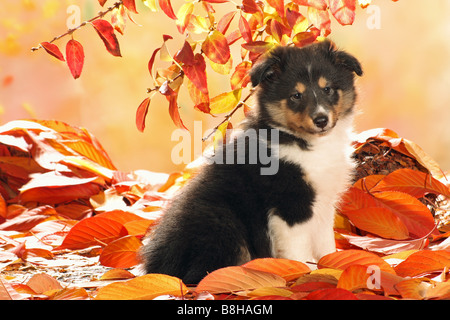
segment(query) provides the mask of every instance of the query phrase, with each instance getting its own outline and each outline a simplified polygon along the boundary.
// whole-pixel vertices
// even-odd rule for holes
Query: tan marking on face
[[[305,113],[299,112],[295,112],[289,108],[288,108],[286,102],[280,106],[283,111],[285,120],[284,122],[287,128],[296,133],[303,133],[308,132],[310,133],[314,131],[314,124],[312,120],[305,111]]]
[[[299,81],[296,85],[296,89],[298,92],[303,94],[306,90],[306,88],[305,84],[304,84],[300,82]]]
[[[323,89],[324,88],[326,87],[328,82],[326,78],[322,77],[320,77],[318,81],[318,83],[319,87]]]

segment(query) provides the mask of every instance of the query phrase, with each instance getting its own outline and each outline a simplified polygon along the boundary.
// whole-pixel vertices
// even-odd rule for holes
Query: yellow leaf
[[[227,113],[233,110],[240,101],[242,89],[241,88],[229,92],[223,93],[215,97],[210,100],[210,110],[212,114],[216,114]]]
[[[181,296],[186,294],[188,290],[181,280],[175,277],[162,274],[148,274],[123,282],[115,282],[99,289],[97,296],[94,298],[97,300],[150,300],[162,295],[168,295]]]
[[[261,287],[263,288],[258,288],[247,294],[248,296],[252,297],[271,296],[271,295],[287,297],[291,296],[294,293],[291,291],[286,289],[273,287]]]

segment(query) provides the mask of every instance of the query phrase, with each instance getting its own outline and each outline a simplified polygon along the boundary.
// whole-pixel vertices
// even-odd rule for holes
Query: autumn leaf
[[[141,103],[137,109],[136,114],[136,125],[139,131],[143,132],[145,128],[145,120],[148,113],[148,109],[150,105],[151,98],[147,96]]]
[[[138,13],[136,9],[136,7],[135,0],[123,0],[123,4],[127,9],[136,14]]]
[[[121,268],[125,269],[137,265],[140,261],[139,262],[137,251],[141,247],[142,243],[137,237],[133,236],[125,236],[113,241],[106,246],[103,250],[100,256],[99,260],[102,265],[115,268]]]
[[[182,48],[178,51],[174,57],[174,60],[185,65],[189,65],[191,66],[195,64],[195,56],[190,43],[186,41],[185,41]]]
[[[37,294],[41,294],[51,290],[59,290],[63,288],[59,282],[57,280],[50,276],[46,274],[34,274],[26,284],[31,289]]]
[[[44,48],[46,52],[58,59],[62,61],[66,61],[65,60],[61,52],[58,47],[54,44],[47,42],[42,42],[40,45]]]
[[[102,19],[98,19],[91,22],[91,23],[98,34],[104,43],[107,50],[114,56],[121,56],[119,44],[116,35],[115,35],[113,26],[107,21]]]
[[[412,254],[404,261],[399,264],[395,267],[395,272],[400,276],[406,277],[407,276],[411,276],[411,277],[426,273],[438,271],[442,270],[446,267],[450,266],[450,252],[441,250],[435,251],[422,250]]]
[[[308,7],[307,13],[308,19],[316,28],[320,30],[322,36],[326,37],[327,36],[331,33],[331,23],[328,11],[326,10],[319,10],[313,7]]]
[[[186,3],[181,6],[176,15],[177,17],[176,26],[177,24],[178,31],[182,34],[184,33],[190,21],[194,8],[194,4],[192,3]]]
[[[222,17],[217,24],[216,30],[220,32],[225,35],[236,13],[236,11],[232,11],[228,13],[222,16]]]
[[[338,285],[337,283],[337,288],[347,289],[345,290],[352,291],[367,288],[367,281],[370,275],[368,272],[368,267],[366,266],[354,264],[349,266],[344,270],[339,278]]]
[[[240,15],[239,22],[239,30],[244,40],[248,43],[253,41],[252,37],[253,38],[251,29],[248,22],[243,15]]]
[[[330,0],[330,10],[333,15],[336,19],[341,25],[352,25],[355,17],[355,14],[356,0]]]
[[[227,63],[230,58],[230,49],[227,40],[224,35],[220,31],[214,30],[209,34],[205,40],[202,45],[202,50],[208,58],[214,62],[219,64],[223,64]]]
[[[184,124],[179,113],[177,101],[178,96],[176,95],[169,95],[171,96],[166,96],[167,100],[169,100],[169,113],[173,122],[178,128],[187,130],[187,129]]]
[[[159,6],[168,17],[174,20],[177,20],[177,17],[174,12],[171,4],[170,0],[158,0]]]
[[[300,5],[311,7],[313,7],[319,10],[324,10],[327,8],[327,4],[325,0],[294,0],[294,2]]]
[[[184,296],[188,290],[187,288],[180,279],[166,275],[160,274],[148,274],[123,282],[115,282],[100,288],[95,298],[97,300],[150,300],[162,295]]]
[[[318,265],[319,268],[332,268],[344,270],[351,265],[358,265],[369,266],[374,265],[380,267],[381,270],[391,273],[395,273],[394,269],[387,263],[382,259],[373,253],[368,252],[360,250],[347,250],[343,251],[336,252],[326,255],[319,260]]]
[[[255,259],[241,266],[243,267],[266,272],[272,273],[283,277],[286,281],[290,281],[296,279],[301,275],[307,273],[311,271],[309,267],[305,264],[301,262],[292,260],[285,259],[265,258]]]
[[[229,293],[248,290],[252,290],[264,287],[282,287],[286,285],[286,281],[281,277],[277,275],[257,270],[255,270],[239,266],[233,266],[216,270],[210,273],[204,278],[201,281],[197,286],[195,290],[197,292],[207,291],[214,294],[221,293]]]
[[[239,102],[240,101],[242,89],[235,89],[235,90],[228,92],[223,93],[215,97],[210,100],[210,109],[212,114],[216,114],[227,113],[234,109]]]
[[[207,80],[206,71],[206,64],[202,54],[196,54],[194,57],[194,64],[190,65],[184,65],[183,70],[186,76],[199,90],[205,94],[208,94]]]
[[[350,211],[346,211],[345,214],[355,226],[361,229],[388,239],[402,240],[407,239],[409,236],[408,228],[404,224],[400,218],[398,217],[387,208],[371,207]]]
[[[235,70],[233,74],[230,79],[230,81],[231,89],[234,90],[246,87],[250,81],[249,71],[250,71],[252,64],[251,62],[247,61],[243,61],[235,67]]]
[[[340,288],[330,288],[332,289],[327,289],[317,290],[312,292],[305,297],[306,300],[358,300],[356,296],[354,294],[347,290]]]
[[[267,2],[270,6],[274,8],[281,18],[282,18],[285,16],[284,7],[284,0],[267,0]]]
[[[84,53],[83,46],[77,41],[73,39],[69,40],[66,46],[66,53],[67,63],[74,79],[78,79],[81,74],[83,68],[84,60]]]
[[[245,13],[249,13],[252,14],[261,11],[261,9],[254,0],[243,0],[242,3],[242,9]]]

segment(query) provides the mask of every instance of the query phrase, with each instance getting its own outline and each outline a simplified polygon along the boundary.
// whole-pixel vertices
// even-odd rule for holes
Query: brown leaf
[[[104,43],[107,50],[114,56],[121,56],[119,43],[115,34],[113,26],[107,21],[102,19],[98,19],[91,22],[91,23],[98,34]]]

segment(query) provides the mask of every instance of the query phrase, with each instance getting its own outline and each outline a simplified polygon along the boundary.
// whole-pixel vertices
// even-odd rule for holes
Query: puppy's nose
[[[321,129],[325,128],[327,126],[328,122],[328,117],[326,116],[320,115],[322,116],[317,116],[313,121],[316,126],[317,127]]]

